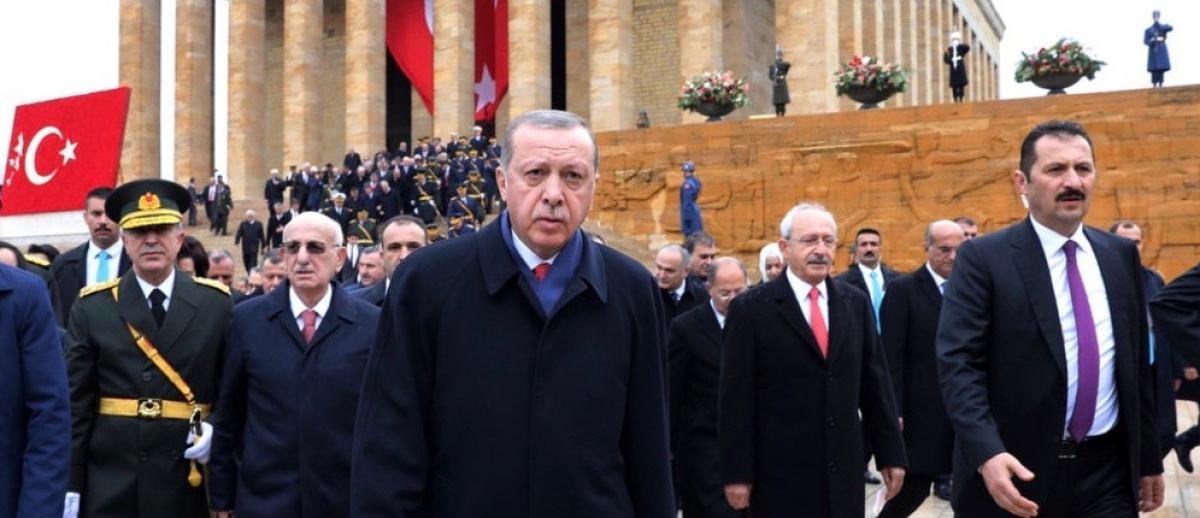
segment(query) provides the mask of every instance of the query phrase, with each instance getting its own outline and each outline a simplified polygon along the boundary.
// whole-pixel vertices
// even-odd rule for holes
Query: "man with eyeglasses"
[[[333,282],[346,257],[340,224],[318,212],[305,212],[295,218],[284,230],[283,254],[288,279],[276,289],[236,306],[229,334],[229,351],[223,373],[211,470],[211,503],[217,517],[349,517],[350,460],[355,414],[363,370],[378,326],[379,310]]]
[[[676,317],[669,325],[668,348],[670,359],[670,406],[672,449],[681,508],[685,516],[704,518],[736,518],[740,515],[726,502],[721,478],[719,441],[717,431],[718,393],[722,336],[730,302],[747,288],[747,272],[744,264],[732,257],[722,257],[710,262],[706,286],[709,299]]]
[[[220,368],[225,352],[225,332],[232,315],[232,300],[225,284],[178,273],[174,265],[183,240],[182,215],[189,207],[188,193],[182,186],[160,179],[135,180],[117,187],[103,204],[107,218],[119,222],[125,254],[132,259],[132,269],[117,279],[84,288],[71,311],[68,326],[66,363],[70,387],[73,447],[65,516],[92,518],[161,516],[203,518],[209,513],[202,465],[208,458],[214,428],[207,422],[216,398]]]
[[[383,265],[382,280],[369,287],[355,292],[355,294],[378,307],[382,306],[390,286],[392,275],[398,265],[416,250],[428,245],[428,234],[422,221],[418,217],[407,215],[400,215],[386,221],[381,228],[380,234]]]
[[[958,248],[965,239],[961,227],[951,220],[939,220],[927,225],[924,241],[927,261],[910,274],[900,276],[891,283],[882,304],[881,314],[883,347],[887,357],[901,421],[909,467],[900,493],[886,504],[878,516],[882,518],[907,517],[919,508],[940,476],[951,472],[954,436],[939,390],[934,346],[943,293],[952,271]]]
[[[863,517],[865,500],[863,438],[869,435],[886,488],[886,497],[893,497],[903,484],[906,459],[887,363],[879,342],[870,301],[862,291],[829,277],[836,249],[837,224],[832,214],[819,204],[803,203],[793,207],[781,221],[779,245],[788,267],[784,274],[732,301],[725,328],[720,390],[719,434],[721,446],[721,465],[726,498],[733,509],[752,509],[755,518],[776,518],[802,516]]]

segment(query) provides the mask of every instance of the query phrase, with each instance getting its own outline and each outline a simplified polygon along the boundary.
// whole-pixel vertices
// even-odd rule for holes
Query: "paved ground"
[[[1164,461],[1166,489],[1166,495],[1163,507],[1153,513],[1144,516],[1156,518],[1173,518],[1200,517],[1200,473],[1185,473],[1179,465],[1174,454],[1170,454]],[[953,514],[948,502],[930,496],[912,518],[951,518]],[[1177,406],[1178,420],[1178,429],[1181,431],[1197,423],[1197,405],[1189,402],[1178,402]],[[867,518],[874,516],[872,506],[881,487],[877,485],[867,485]],[[1200,462],[1200,449],[1193,452],[1193,462]]]

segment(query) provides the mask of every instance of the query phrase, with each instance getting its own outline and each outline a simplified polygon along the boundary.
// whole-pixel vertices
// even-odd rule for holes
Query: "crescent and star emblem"
[[[26,176],[32,185],[39,186],[48,183],[58,173],[59,167],[47,174],[41,174],[36,167],[36,158],[38,149],[44,138],[50,135],[54,135],[64,141],[64,146],[58,154],[62,157],[62,166],[76,159],[75,150],[78,143],[64,138],[60,130],[53,126],[45,126],[33,136],[24,152],[24,167]]]

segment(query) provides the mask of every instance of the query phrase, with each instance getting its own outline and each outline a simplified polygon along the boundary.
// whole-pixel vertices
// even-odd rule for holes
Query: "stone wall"
[[[634,89],[635,109],[646,109],[653,124],[678,124],[681,119],[681,112],[675,105],[681,83],[677,82],[680,54],[678,38],[678,9],[676,0],[634,0],[634,65]]]
[[[329,162],[340,167],[348,146],[346,127],[347,112],[345,70],[346,55],[345,34],[345,5],[338,2],[326,2],[323,19],[324,35],[322,41],[323,55],[321,59],[322,66],[319,75],[320,123],[320,156],[311,158],[315,163],[318,159],[322,164]],[[374,149],[359,149],[358,152],[364,156],[374,152]]]
[[[924,260],[921,244],[924,225],[933,220],[966,215],[978,220],[985,233],[1021,220],[1026,214],[1015,192],[1010,175],[1017,166],[1020,140],[1034,124],[1050,118],[1071,118],[1082,122],[1095,140],[1099,178],[1087,224],[1106,228],[1117,218],[1134,219],[1146,229],[1145,261],[1170,278],[1196,263],[1200,250],[1200,86],[888,109],[599,133],[602,168],[592,222],[651,248],[680,240],[678,210],[679,167],[683,160],[695,160],[704,186],[700,200],[706,230],[714,234],[723,252],[738,254],[751,263],[762,245],[777,238],[779,219],[799,200],[823,202],[837,216],[842,247],[837,254],[839,268],[845,268],[846,246],[858,227],[869,226],[883,230],[885,261],[902,270],[912,270]]]

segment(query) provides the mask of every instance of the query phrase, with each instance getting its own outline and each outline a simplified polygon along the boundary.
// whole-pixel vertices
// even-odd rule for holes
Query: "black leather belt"
[[[1070,438],[1060,439],[1058,443],[1058,459],[1074,459],[1081,455],[1109,448],[1119,443],[1119,434],[1115,428],[1109,432],[1099,435],[1085,438],[1083,442],[1079,443]]]

